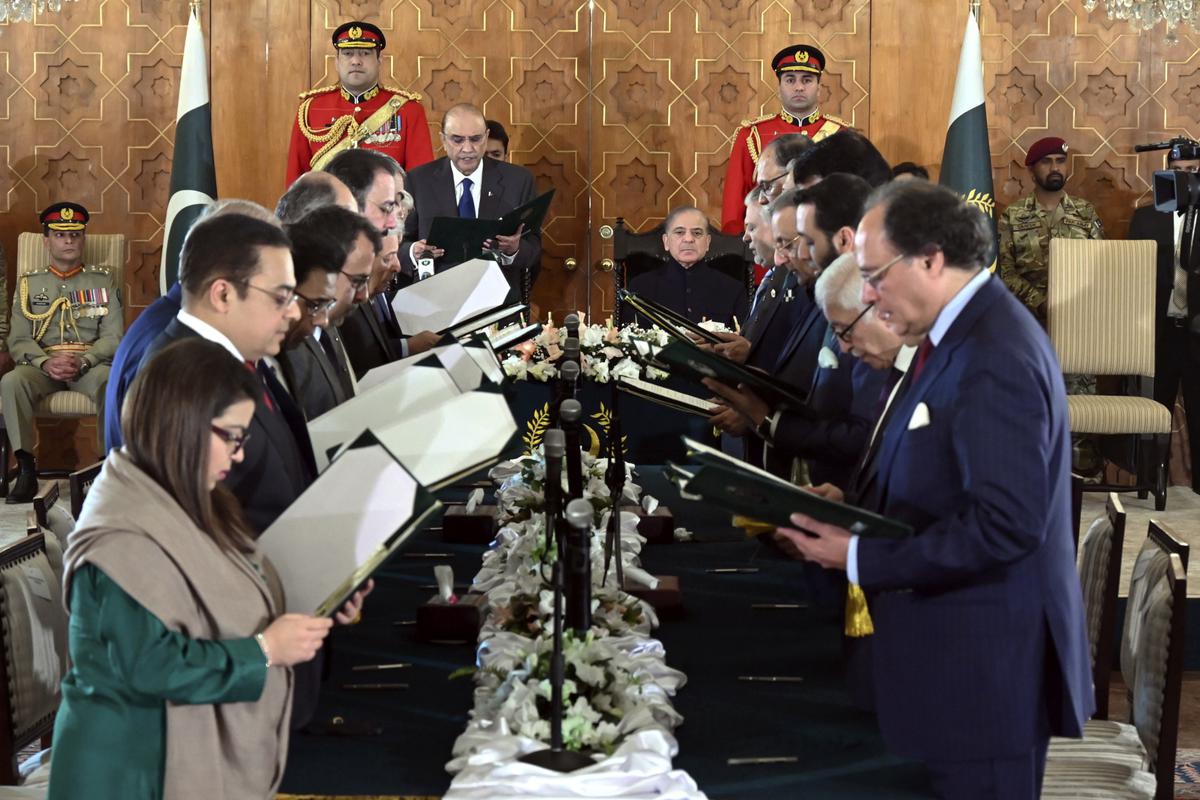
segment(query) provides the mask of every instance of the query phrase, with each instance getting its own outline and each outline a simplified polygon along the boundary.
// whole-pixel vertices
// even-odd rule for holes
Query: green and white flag
[[[197,6],[193,6],[189,18],[184,50],[178,105],[169,201],[166,216],[160,272],[160,292],[165,293],[177,280],[180,254],[185,236],[192,225],[208,205],[214,202],[217,194],[212,139],[207,59]]]
[[[995,230],[995,202],[983,80],[980,31],[974,13],[968,13],[944,148],[939,183],[957,192],[969,203],[977,207],[989,217]]]

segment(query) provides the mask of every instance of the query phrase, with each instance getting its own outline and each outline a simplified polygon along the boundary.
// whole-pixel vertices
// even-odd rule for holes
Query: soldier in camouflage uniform
[[[38,490],[34,452],[34,410],[37,402],[52,393],[69,389],[88,395],[97,405],[102,420],[104,392],[110,365],[123,332],[123,313],[117,283],[108,268],[82,264],[88,211],[76,203],[59,202],[46,209],[40,216],[49,266],[18,277],[7,347],[18,365],[0,379],[0,395],[6,428],[20,468],[16,484],[8,496],[7,503],[30,502]]]
[[[1103,225],[1094,207],[1089,201],[1065,193],[1068,164],[1068,146],[1061,138],[1047,136],[1029,148],[1025,162],[1035,182],[1035,192],[1009,206],[1000,217],[998,225],[1000,237],[998,259],[999,274],[1013,293],[1035,315],[1044,328],[1047,324],[1047,286],[1049,243],[1052,238],[1104,239]],[[1087,478],[1098,478],[1104,465],[1095,437],[1076,435],[1073,439],[1073,470]],[[1095,394],[1095,375],[1066,375],[1067,394]]]

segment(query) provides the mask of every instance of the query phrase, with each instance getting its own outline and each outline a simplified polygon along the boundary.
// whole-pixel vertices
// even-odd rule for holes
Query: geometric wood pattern
[[[829,57],[820,106],[871,136],[889,158],[939,166],[966,0],[923,0],[918,14],[910,0],[678,0],[669,4],[650,0],[305,0],[206,0],[200,13],[209,50],[219,193],[273,205],[282,190],[284,161],[298,92],[334,81],[329,32],[347,18],[372,20],[389,35],[382,80],[423,94],[437,149],[441,113],[455,102],[473,101],[510,130],[513,160],[533,170],[540,186],[559,190],[544,235],[545,258],[534,299],[544,311],[589,307],[601,316],[611,307],[611,276],[595,268],[612,250],[597,232],[620,216],[636,229],[652,226],[675,204],[693,203],[717,215],[726,161],[738,122],[778,108],[769,59],[788,42],[813,41]],[[176,94],[188,5],[184,0],[80,0],[28,23],[0,25],[0,239],[13,265],[17,232],[36,229],[36,212],[55,199],[70,196],[90,207],[98,233],[120,230],[127,235],[126,306],[133,314],[155,296],[173,137]],[[1200,35],[1185,25],[1170,44],[1160,28],[1145,34],[1082,10],[1082,0],[997,0],[983,3],[982,25],[985,80],[997,198],[1001,207],[1031,190],[1023,150],[1043,135],[1062,135],[1071,144],[1073,173],[1067,190],[1096,202],[1110,236],[1123,236],[1134,205],[1148,198],[1151,173],[1163,163],[1158,155],[1134,156],[1133,144],[1200,132]],[[573,274],[563,268],[569,257],[579,265]]]

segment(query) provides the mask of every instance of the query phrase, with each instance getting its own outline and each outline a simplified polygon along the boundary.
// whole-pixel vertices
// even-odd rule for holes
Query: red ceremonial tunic
[[[325,149],[333,146],[395,97],[399,106],[379,127],[359,141],[359,145],[386,153],[407,170],[433,160],[433,152],[427,119],[418,94],[394,88],[377,86],[357,97],[348,93],[339,84],[309,91],[301,95],[301,102],[293,128],[288,157],[287,185],[314,167],[312,161]]]
[[[816,142],[850,125],[846,121],[821,114],[817,109],[811,114],[803,118],[796,117],[785,111],[742,122],[735,138],[727,168],[722,205],[722,231],[728,233],[740,233],[744,231],[745,198],[755,184],[755,167],[762,149],[778,136],[788,133],[803,133]]]

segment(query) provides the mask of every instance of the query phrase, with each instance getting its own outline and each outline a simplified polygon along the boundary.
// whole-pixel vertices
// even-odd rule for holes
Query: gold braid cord
[[[28,300],[28,277],[22,277],[20,287],[20,308],[25,317],[32,322],[41,324],[33,335],[34,340],[40,342],[51,324],[53,315],[58,311],[62,312],[59,317],[60,341],[65,339],[65,327],[66,309],[70,304],[68,299],[64,297],[59,297],[52,303],[47,311],[40,313],[34,313],[30,308]],[[71,326],[79,339],[77,326],[72,318]]]

